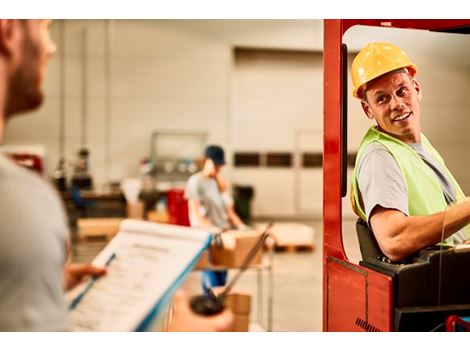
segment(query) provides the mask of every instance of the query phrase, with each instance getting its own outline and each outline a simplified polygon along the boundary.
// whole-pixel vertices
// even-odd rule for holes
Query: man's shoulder
[[[189,177],[186,184],[186,189],[195,191],[196,190],[201,188],[204,183],[204,177],[202,174],[202,172],[197,172]]]
[[[58,193],[54,187],[41,176],[32,171],[18,165],[4,157],[0,157],[0,192],[2,195],[2,204],[7,204],[9,199],[14,199],[15,202],[26,201],[22,207],[26,207],[26,204],[34,204],[37,206],[39,203],[43,205],[40,209],[48,209],[51,211],[62,208]]]
[[[4,156],[0,156],[0,185],[10,185],[12,184],[21,185],[28,188],[34,188],[41,184],[46,182],[38,175],[33,173],[33,171],[28,170],[18,165]]]
[[[391,174],[396,175],[397,173],[401,174],[399,165],[392,154],[384,145],[379,142],[371,142],[366,148],[362,154],[358,162],[357,171],[358,175],[370,175],[371,178],[374,175],[378,175]]]
[[[386,146],[382,143],[378,141],[373,141],[369,143],[364,150],[363,155],[373,153],[384,151],[390,153]]]
[[[199,182],[202,178],[202,172],[196,172],[189,177],[187,182],[190,183],[195,183]]]
[[[379,142],[375,141],[369,143],[364,150],[361,155],[359,161],[359,165],[360,165],[367,161],[374,160],[384,160],[389,161],[393,159],[393,156],[386,146]]]

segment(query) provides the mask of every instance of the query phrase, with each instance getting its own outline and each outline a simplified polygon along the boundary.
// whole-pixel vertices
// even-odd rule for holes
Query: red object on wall
[[[43,171],[43,163],[41,157],[37,155],[28,153],[8,153],[7,155],[19,165],[36,172],[40,175],[42,175]]]
[[[184,189],[170,189],[167,193],[167,206],[169,218],[169,222],[172,224],[184,226],[190,226],[188,211],[188,205],[187,201],[184,197]]]

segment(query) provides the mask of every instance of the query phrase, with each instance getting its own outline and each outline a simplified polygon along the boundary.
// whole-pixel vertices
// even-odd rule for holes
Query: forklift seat
[[[364,260],[371,257],[376,258],[384,258],[385,256],[381,250],[376,239],[374,234],[365,221],[359,218],[356,223],[356,227],[362,259]]]

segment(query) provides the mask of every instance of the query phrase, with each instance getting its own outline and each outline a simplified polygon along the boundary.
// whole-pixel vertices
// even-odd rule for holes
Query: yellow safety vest
[[[361,144],[357,154],[355,167],[352,175],[351,196],[351,200],[353,209],[358,216],[365,221],[367,221],[362,202],[360,201],[357,180],[357,166],[363,152],[370,143],[375,142],[381,143],[392,155],[397,162],[402,173],[408,192],[408,208],[410,216],[417,216],[430,215],[447,209],[447,204],[440,184],[431,168],[425,163],[414,149],[405,143],[387,134],[378,131],[376,127],[371,127],[366,134]],[[457,182],[446,166],[442,158],[439,154],[433,147],[425,136],[421,133],[421,140],[424,146],[448,173],[454,186],[456,194],[457,201],[466,198]],[[468,238],[470,238],[470,224],[464,228]],[[450,238],[445,242],[452,244]]]

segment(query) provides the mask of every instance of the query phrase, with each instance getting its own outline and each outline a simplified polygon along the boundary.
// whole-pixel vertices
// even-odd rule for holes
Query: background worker
[[[415,79],[417,68],[400,48],[390,43],[370,43],[361,50],[353,61],[351,71],[354,87],[353,95],[359,99],[367,118],[375,121],[377,125],[368,130],[359,148],[352,180],[352,202],[354,211],[370,225],[384,254],[394,261],[401,260],[421,249],[439,242],[445,238],[449,244],[461,243],[469,238],[468,228],[464,228],[470,221],[470,204],[441,157],[421,131],[420,120],[421,116],[420,105],[423,90]],[[450,209],[445,213],[448,205],[458,203]],[[446,224],[444,234],[442,230],[444,220]]]
[[[223,149],[217,145],[210,145],[205,148],[204,154],[203,167],[202,171],[194,174],[188,179],[185,191],[185,197],[188,201],[188,205],[189,217],[191,226],[196,227],[204,228],[214,233],[220,233],[225,230],[232,229],[244,230],[248,228],[239,218],[234,209],[234,203],[229,191],[229,187],[228,182],[224,179],[220,173],[221,169],[225,163],[225,154]],[[208,287],[225,286],[227,271],[204,271],[202,274],[202,282],[204,290]]]
[[[34,331],[67,330],[68,326],[66,309],[63,295],[64,291],[73,287],[86,275],[104,275],[104,269],[93,267],[87,264],[66,264],[68,230],[65,212],[56,191],[43,179],[34,173],[20,167],[4,156],[0,156],[0,331]],[[43,81],[48,60],[54,53],[56,48],[50,36],[48,20],[10,20],[0,19],[0,141],[3,140],[6,125],[15,114],[36,109],[43,101]],[[188,297],[178,294],[179,307],[186,306],[176,310],[174,322],[170,327],[171,330],[219,331],[229,329],[232,319],[230,311],[210,319],[198,317],[189,311]]]

